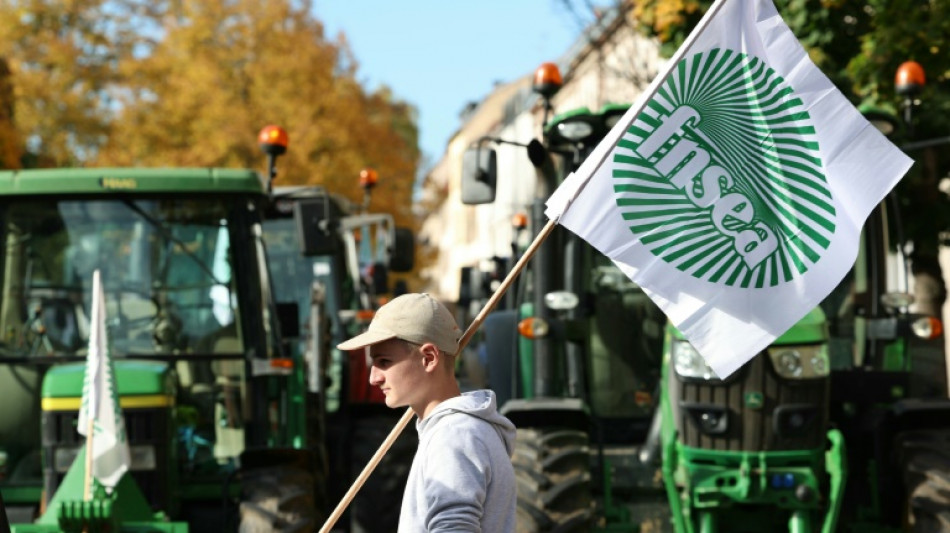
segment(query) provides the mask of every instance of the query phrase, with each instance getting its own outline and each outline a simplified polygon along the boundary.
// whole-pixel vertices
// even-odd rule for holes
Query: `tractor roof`
[[[243,169],[205,168],[59,168],[55,169],[37,169],[14,171],[0,171],[0,195],[101,194],[105,192],[145,194],[150,193],[247,193],[264,195],[266,191],[262,177],[255,171]]]

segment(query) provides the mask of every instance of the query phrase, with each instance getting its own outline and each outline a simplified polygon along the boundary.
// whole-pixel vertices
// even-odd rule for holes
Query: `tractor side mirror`
[[[415,243],[414,235],[411,229],[407,228],[397,227],[394,231],[394,241],[389,263],[389,267],[392,272],[408,272],[414,269]]]
[[[467,149],[463,155],[461,185],[461,196],[463,204],[472,205],[491,203],[495,200],[497,171],[497,159],[495,150],[479,147]]]
[[[336,252],[338,240],[334,233],[337,223],[333,218],[327,196],[309,199],[301,199],[294,203],[294,217],[296,226],[299,248],[304,256],[327,255]]]

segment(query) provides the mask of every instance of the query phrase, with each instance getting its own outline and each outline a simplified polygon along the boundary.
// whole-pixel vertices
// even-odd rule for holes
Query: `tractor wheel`
[[[369,477],[352,502],[350,524],[352,533],[373,533],[397,530],[403,492],[406,486],[409,472],[418,444],[418,437],[414,427],[406,427]],[[398,421],[397,417],[385,415],[367,417],[356,422],[352,444],[351,478],[355,479],[373,456]]]
[[[517,481],[517,533],[563,532],[589,531],[593,523],[589,447],[588,434],[577,430],[557,428],[539,428],[535,429],[518,429],[515,451],[512,459]]]
[[[290,465],[279,465],[247,470],[242,473],[242,492],[240,508],[240,522],[239,533],[309,533],[321,526],[315,512],[314,489],[314,479],[310,473]]]
[[[920,431],[908,432],[900,437],[899,448],[906,492],[906,518],[910,531],[917,533],[950,533],[950,431]]]

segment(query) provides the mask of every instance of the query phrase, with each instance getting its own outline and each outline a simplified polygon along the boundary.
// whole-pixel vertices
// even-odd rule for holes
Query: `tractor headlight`
[[[704,359],[689,342],[682,340],[673,340],[671,348],[671,356],[676,373],[680,376],[684,378],[709,380],[718,378],[713,371],[706,363]]]
[[[591,135],[593,131],[593,127],[586,121],[577,120],[575,121],[567,121],[557,124],[558,133],[564,138],[575,142],[586,138]]]
[[[830,368],[828,354],[825,345],[813,345],[811,346],[780,346],[768,348],[768,352],[774,368],[778,375],[785,379],[811,379],[829,376]]]
[[[547,307],[556,311],[568,311],[576,308],[579,304],[579,298],[575,293],[568,291],[556,291],[545,294],[544,300]]]
[[[800,353],[796,350],[784,350],[779,352],[773,358],[775,366],[780,375],[787,378],[797,378],[801,377],[803,371]]]

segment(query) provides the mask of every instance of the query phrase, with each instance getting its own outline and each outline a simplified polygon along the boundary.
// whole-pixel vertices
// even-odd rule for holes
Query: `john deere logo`
[[[750,409],[760,409],[764,404],[764,395],[760,392],[746,392],[744,395],[744,402],[746,407]]]
[[[731,286],[760,288],[785,283],[806,272],[827,248],[835,229],[835,212],[818,153],[818,144],[809,114],[784,79],[757,58],[729,50],[714,49],[682,60],[621,140],[614,154],[612,172],[617,202],[632,232],[655,256],[701,280]]]
[[[118,178],[104,177],[100,179],[100,187],[107,189],[137,189],[137,181],[131,178]]]

